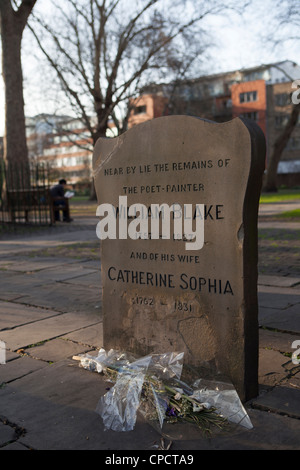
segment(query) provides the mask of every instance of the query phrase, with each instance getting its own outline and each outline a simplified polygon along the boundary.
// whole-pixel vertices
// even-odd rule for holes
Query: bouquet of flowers
[[[194,424],[202,431],[206,434],[211,434],[213,429],[224,429],[229,423],[227,419],[218,412],[216,408],[212,406],[208,403],[202,402],[196,399],[189,393],[182,388],[182,383],[174,381],[170,384],[158,380],[152,376],[146,376],[141,395],[141,410],[146,418],[159,422],[161,429],[164,422],[171,423],[182,422],[186,422]]]
[[[117,431],[131,431],[135,426],[137,410],[141,411],[147,420],[158,422],[161,429],[165,421],[169,423],[184,422],[193,423],[205,433],[211,433],[213,429],[223,429],[231,422],[239,423],[250,429],[252,426],[247,414],[242,405],[234,388],[222,383],[211,382],[209,387],[200,379],[191,386],[180,380],[183,366],[183,353],[154,354],[137,359],[125,352],[111,350],[107,353],[101,348],[97,357],[88,355],[75,357],[80,360],[81,367],[104,374],[107,380],[113,383],[113,387],[109,388],[107,393],[100,400],[96,410],[102,418],[106,429],[111,429]]]

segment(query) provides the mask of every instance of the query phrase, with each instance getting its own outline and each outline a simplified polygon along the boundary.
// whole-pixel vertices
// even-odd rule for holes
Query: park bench
[[[65,205],[54,205],[55,198],[52,197],[49,188],[44,186],[37,186],[29,189],[11,189],[7,190],[7,204],[10,220],[13,222],[21,222],[28,223],[32,221],[37,222],[37,221],[51,224],[55,224],[55,211],[65,211],[69,214],[69,200],[65,197]]]
[[[20,189],[7,189],[7,206],[11,222],[23,222],[28,223],[32,221],[45,221],[52,224],[54,220],[53,204],[49,188],[44,186],[38,186],[28,189],[24,188]]]

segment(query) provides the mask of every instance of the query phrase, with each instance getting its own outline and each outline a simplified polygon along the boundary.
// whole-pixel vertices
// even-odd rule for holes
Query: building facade
[[[231,72],[206,76],[197,79],[184,81],[170,85],[166,84],[152,85],[145,88],[143,95],[130,103],[133,108],[129,117],[128,127],[155,117],[170,114],[180,114],[191,115],[223,123],[236,117],[242,117],[253,120],[260,126],[265,135],[267,144],[266,167],[272,155],[275,142],[280,136],[291,113],[292,107],[291,95],[294,90],[292,86],[294,81],[300,78],[300,66],[290,61],[285,61]],[[300,118],[282,155],[278,170],[279,184],[295,185],[300,184]],[[163,113],[159,114],[162,108],[160,104],[164,98]],[[160,101],[156,101],[159,95]]]
[[[130,101],[128,125],[129,129],[141,123],[161,116],[178,114],[195,116],[217,122],[224,122],[237,117],[243,117],[256,121],[265,134],[267,145],[266,168],[276,141],[283,131],[291,113],[292,106],[291,95],[295,90],[292,86],[294,81],[300,78],[300,67],[291,60],[239,70],[200,77],[192,80],[184,80],[169,84],[151,84],[144,88],[140,96]],[[71,184],[90,181],[92,172],[92,156],[93,148],[92,141],[87,131],[79,120],[68,116],[41,115],[26,119],[27,129],[27,140],[30,159],[49,164],[54,181],[63,176]],[[279,184],[300,184],[300,120],[299,120],[282,155],[278,170]],[[116,135],[116,129],[112,124],[107,136],[112,137]]]
[[[69,116],[59,115],[51,115],[43,114],[33,117],[26,118],[27,141],[29,160],[49,165],[51,180],[54,182],[61,178],[65,178],[69,185],[90,185],[92,173],[92,164],[93,144],[91,136],[80,120]],[[116,136],[116,128],[111,121],[106,136],[111,137]]]
[[[61,178],[65,178],[69,184],[75,184],[79,182],[89,182],[91,177],[92,150],[93,151],[92,141],[87,131],[79,120],[66,116],[41,115],[26,119],[27,137],[27,141],[30,160],[49,165],[52,182],[55,182]]]
[[[131,128],[140,123],[153,119],[157,117],[163,116],[168,114],[168,99],[159,93],[155,94],[156,93],[151,94],[145,94],[136,99],[131,102],[132,108],[130,111],[128,122],[128,128]]]

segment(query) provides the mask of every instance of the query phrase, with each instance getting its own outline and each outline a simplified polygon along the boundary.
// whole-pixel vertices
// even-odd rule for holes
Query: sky
[[[299,53],[296,42],[282,43],[275,48],[263,43],[263,37],[267,32],[270,18],[274,13],[273,6],[275,0],[251,0],[249,8],[242,18],[233,12],[224,16],[211,18],[208,23],[208,28],[214,40],[214,47],[210,49],[211,58],[203,64],[198,76],[207,74],[216,73],[249,67],[266,63],[276,62],[288,59],[300,63]],[[41,102],[38,86],[38,79],[34,73],[35,64],[30,61],[31,44],[28,48],[28,41],[23,48],[22,55],[24,79],[25,111],[28,117],[43,112],[55,112],[51,108],[51,102]],[[0,75],[0,137],[4,132],[4,87],[2,77]],[[43,5],[47,5],[47,0],[42,0]],[[28,38],[25,34],[25,42]]]

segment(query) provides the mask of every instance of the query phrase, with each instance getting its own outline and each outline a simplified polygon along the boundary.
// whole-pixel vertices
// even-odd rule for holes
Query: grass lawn
[[[96,214],[96,210],[98,205],[97,201],[90,201],[88,196],[74,196],[70,201],[70,206],[71,216],[95,216]]]
[[[263,228],[258,230],[258,270],[259,274],[290,276],[293,277],[300,277],[300,262],[299,258],[300,240],[299,236],[300,230],[281,228]]]
[[[89,200],[89,196],[74,196],[70,201],[70,202],[75,204],[77,203],[81,203],[88,202]]]
[[[299,200],[300,202],[300,188],[298,189],[281,189],[276,193],[262,193],[260,199],[260,203],[270,203],[283,202],[295,200]]]
[[[293,210],[287,211],[277,215],[277,217],[282,218],[287,218],[300,219],[300,209],[297,209]]]

